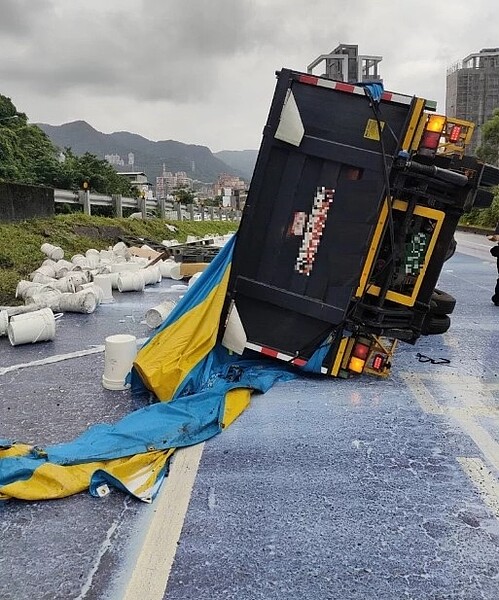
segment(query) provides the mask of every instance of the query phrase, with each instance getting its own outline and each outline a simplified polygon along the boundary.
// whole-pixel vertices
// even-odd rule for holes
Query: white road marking
[[[499,483],[495,477],[491,474],[487,466],[478,458],[474,458],[458,457],[457,459],[463,469],[477,487],[486,503],[499,520]]]
[[[20,363],[6,367],[0,368],[0,376],[18,370],[31,367],[52,364],[66,360],[77,358],[99,353],[104,352],[105,348],[105,345],[98,345],[85,350],[77,351],[59,355],[55,355],[26,363]],[[142,345],[149,338],[144,338],[137,340],[137,345]]]
[[[422,381],[418,375],[407,373],[402,373],[400,376],[403,381],[412,393],[423,411],[429,414],[443,414],[443,409],[434,398]]]
[[[162,600],[164,596],[189,503],[195,479],[204,447],[203,443],[186,448],[177,450],[173,457],[170,472],[153,504],[154,514],[145,536],[143,544],[127,585],[123,600]]]
[[[483,426],[476,422],[475,417],[486,416],[496,421],[498,417],[498,411],[493,405],[494,399],[490,393],[491,389],[497,389],[497,384],[485,384],[478,377],[434,374],[431,379],[440,379],[451,392],[454,400],[462,406],[443,406],[438,403],[431,392],[423,382],[422,377],[408,373],[403,373],[401,377],[414,396],[423,411],[430,414],[439,414],[453,417],[458,423],[463,432],[471,438],[483,455],[489,466],[478,458],[458,457],[457,459],[464,470],[479,490],[485,502],[493,512],[495,516],[499,519],[499,482],[491,471],[491,467],[499,474],[499,444],[494,438]]]

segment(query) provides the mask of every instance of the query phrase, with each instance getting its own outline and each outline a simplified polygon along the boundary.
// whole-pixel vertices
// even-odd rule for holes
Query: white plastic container
[[[199,278],[202,274],[202,272],[196,272],[189,280],[188,285],[189,289]]]
[[[55,261],[62,259],[64,256],[64,251],[59,247],[48,243],[44,243],[40,248],[43,253],[50,258]]]
[[[163,268],[164,273],[163,276],[169,278],[176,280],[179,280],[183,278],[180,271],[180,263],[173,261],[165,261]]]
[[[58,310],[65,312],[73,312],[87,314],[93,313],[98,305],[98,299],[96,293],[89,289],[85,289],[78,292],[61,294],[58,304]]]
[[[134,272],[139,271],[143,266],[139,263],[129,261],[127,262],[117,262],[111,264],[111,272]]]
[[[124,390],[130,386],[125,384],[125,380],[132,367],[132,365],[137,353],[137,341],[135,336],[124,334],[118,334],[107,337],[105,341],[105,360],[104,373],[102,377],[102,384],[105,389],[112,390]]]
[[[0,313],[0,336],[4,336],[7,335],[7,331],[9,322],[9,316],[6,310],[1,310]]]
[[[50,277],[40,272],[36,271],[30,274],[30,279],[35,283],[40,283],[44,284],[56,282],[56,278]]]
[[[141,272],[124,272],[119,274],[117,283],[119,292],[139,291],[143,291],[145,286],[145,281],[143,276]]]
[[[159,268],[155,265],[144,269],[143,268],[141,272],[144,278],[145,284],[148,285],[159,283],[161,280],[161,274]]]
[[[167,316],[175,306],[174,302],[167,300],[160,304],[153,307],[146,312],[145,319],[147,325],[152,329],[159,327]]]
[[[93,283],[94,285],[102,290],[102,296],[101,303],[110,303],[114,302],[114,298],[112,294],[112,282],[110,274],[99,274],[94,276]]]
[[[49,277],[54,278],[56,277],[56,273],[55,264],[53,261],[47,264],[46,262],[39,267],[33,272],[35,273],[40,273]]]
[[[54,311],[59,311],[59,302],[62,295],[61,291],[55,289],[47,288],[41,288],[39,292],[33,294],[25,298],[25,305],[35,305],[40,308],[44,307],[49,308]]]
[[[9,340],[12,346],[53,340],[55,336],[55,319],[53,311],[49,308],[43,308],[43,309],[28,313],[12,316],[10,319],[7,330]]]

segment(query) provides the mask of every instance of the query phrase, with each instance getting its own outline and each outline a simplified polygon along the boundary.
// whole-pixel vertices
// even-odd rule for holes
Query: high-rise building
[[[499,48],[486,48],[477,53],[471,54],[448,69],[446,80],[446,114],[451,117],[472,121],[477,125],[467,152],[472,154],[481,143],[481,133],[480,128],[492,115],[494,109],[499,107]]]
[[[308,74],[317,74],[313,72],[322,62],[324,71],[320,76],[335,80],[353,83],[375,83],[373,82],[383,83],[378,70],[378,65],[382,60],[382,56],[364,55],[358,54],[358,46],[349,44],[341,44],[328,54],[323,54],[316,58],[307,68]]]

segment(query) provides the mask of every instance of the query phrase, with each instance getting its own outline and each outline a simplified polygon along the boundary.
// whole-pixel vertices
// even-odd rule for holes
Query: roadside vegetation
[[[188,235],[203,236],[210,234],[221,235],[235,231],[239,223],[224,221],[184,221],[180,222],[155,219],[142,220],[138,219],[114,219],[105,217],[87,216],[81,213],[67,215],[58,215],[49,219],[37,219],[13,223],[0,223],[0,306],[20,304],[15,298],[15,290],[18,282],[29,277],[30,273],[41,265],[46,256],[40,250],[41,245],[46,242],[61,247],[65,253],[65,258],[69,260],[74,254],[83,253],[90,248],[105,249],[117,243],[122,238],[141,238],[145,244],[149,241],[160,243],[164,240],[175,239],[183,243]],[[174,226],[178,231],[172,231],[167,228],[167,224]]]

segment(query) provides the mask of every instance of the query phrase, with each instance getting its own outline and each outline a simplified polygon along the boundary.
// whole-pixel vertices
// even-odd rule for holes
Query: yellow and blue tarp
[[[103,495],[111,487],[118,488],[144,501],[152,501],[167,473],[169,461],[175,449],[199,443],[214,436],[241,414],[249,404],[251,391],[266,392],[276,381],[294,378],[297,373],[276,362],[233,355],[217,342],[219,323],[225,298],[236,236],[233,236],[158,329],[138,352],[130,378],[134,392],[145,386],[161,401],[131,413],[115,424],[96,424],[73,441],[42,448],[0,439],[0,499],[40,500],[65,497],[87,489],[95,496]]]

